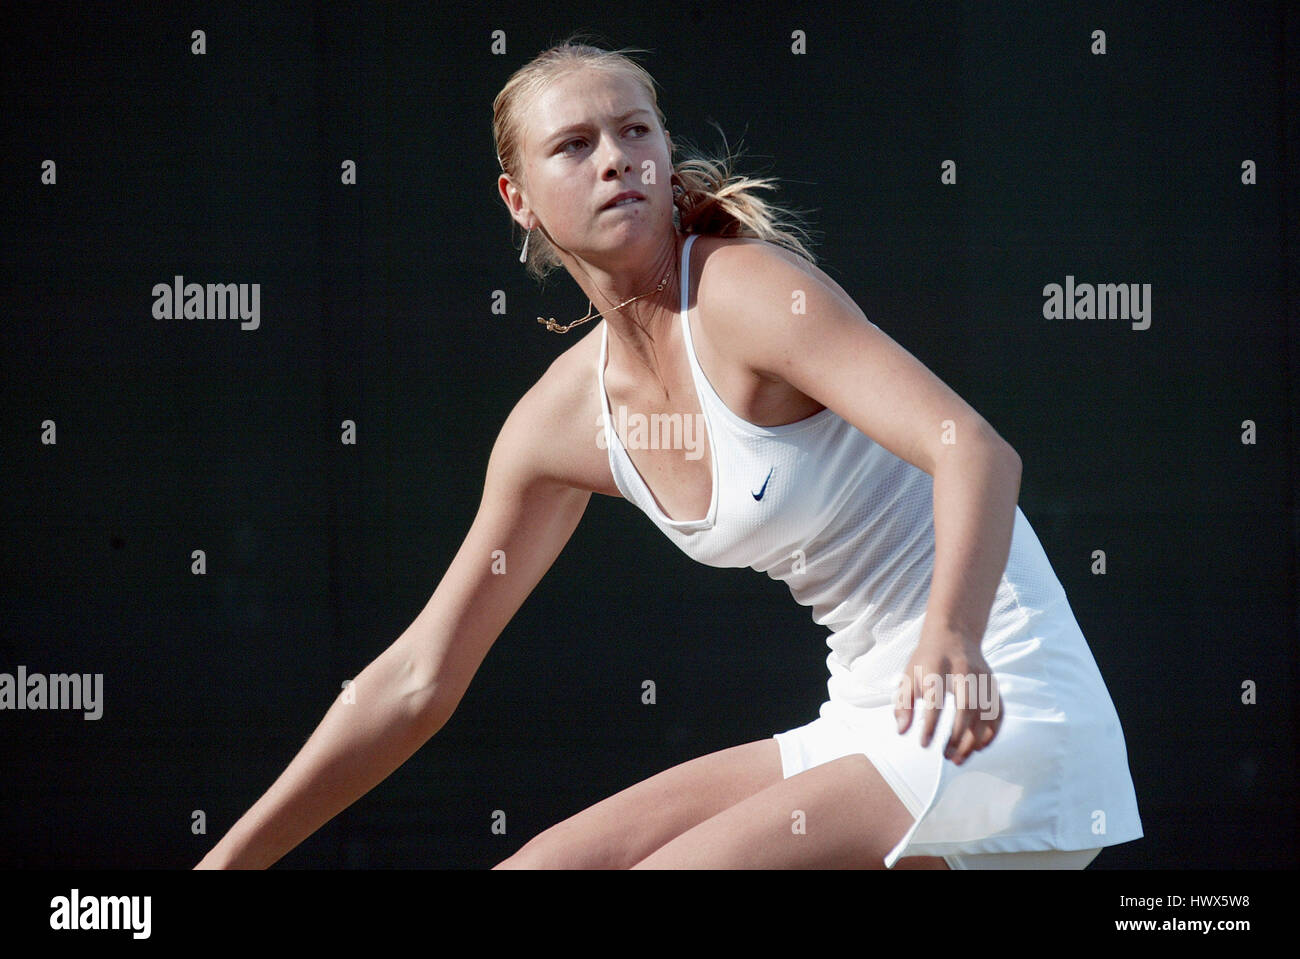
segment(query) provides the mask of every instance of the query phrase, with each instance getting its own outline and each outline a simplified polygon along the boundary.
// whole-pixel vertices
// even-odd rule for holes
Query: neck
[[[589,266],[579,283],[597,312],[601,312],[610,332],[610,359],[647,370],[663,388],[663,381],[659,371],[667,357],[664,349],[680,309],[680,249],[682,238],[674,231],[643,264],[627,271],[607,271]],[[654,291],[662,281],[663,290]],[[635,301],[616,308],[635,297]]]

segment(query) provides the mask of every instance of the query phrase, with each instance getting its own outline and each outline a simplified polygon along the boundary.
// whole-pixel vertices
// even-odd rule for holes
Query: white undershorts
[[[855,734],[844,725],[823,716],[803,726],[774,735],[781,752],[784,779],[806,770],[845,756],[863,752]],[[1005,869],[1084,869],[1099,854],[1101,847],[1079,850],[1061,850],[1055,849],[1015,852],[987,853],[957,853],[942,855],[950,869]],[[897,781],[898,773],[890,770],[880,770],[877,764],[878,771],[909,810],[916,804],[915,796],[905,796]]]

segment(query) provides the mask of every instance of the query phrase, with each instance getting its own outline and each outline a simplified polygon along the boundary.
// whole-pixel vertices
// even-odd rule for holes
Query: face
[[[526,229],[542,224],[559,245],[575,255],[614,266],[621,259],[634,261],[672,230],[672,208],[670,143],[646,92],[633,80],[621,74],[585,67],[556,79],[528,105],[522,152],[523,170],[522,183],[501,175],[498,186],[515,219]],[[618,194],[635,191],[641,198],[613,207],[607,206]]]

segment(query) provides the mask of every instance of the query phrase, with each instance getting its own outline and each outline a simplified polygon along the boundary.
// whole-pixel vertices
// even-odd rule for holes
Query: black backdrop
[[[473,519],[492,442],[509,409],[571,340],[544,332],[535,315],[581,316],[587,304],[564,275],[540,289],[524,275],[494,183],[490,102],[514,68],[574,30],[594,31],[611,46],[643,46],[674,136],[708,147],[743,144],[742,171],[781,177],[784,201],[811,212],[820,263],[878,324],[969,401],[1023,457],[1022,505],[1063,582],[1123,721],[1146,838],[1105,850],[1093,868],[1293,866],[1296,862],[1295,277],[1296,21],[1283,4],[883,4],[849,14],[817,5],[567,3],[559,5],[222,4],[7,6],[3,14],[3,323],[0,420],[0,671],[103,674],[103,718],[53,711],[0,711],[0,860],[11,867],[191,867],[292,759],[341,687],[410,624],[437,583]],[[284,867],[488,867],[553,822],[670,764],[812,720],[825,692],[824,633],[779,585],[754,572],[695,566],[627,502],[596,496],[570,544],[493,649],[452,722],[399,771],[282,860]],[[236,319],[155,319],[153,286],[185,282],[260,284],[260,327],[246,331]],[[1044,319],[1043,287],[1081,282],[1151,284],[1150,328],[1115,319]],[[340,443],[342,421],[356,422],[356,445]],[[641,704],[643,680],[656,682],[657,704]],[[506,835],[491,832],[493,810],[506,812]],[[492,313],[493,291],[505,291],[508,313]]]

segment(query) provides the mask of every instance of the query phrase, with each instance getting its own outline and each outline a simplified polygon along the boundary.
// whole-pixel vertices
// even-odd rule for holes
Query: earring
[[[530,229],[527,234],[523,245],[521,254],[519,259],[521,263],[527,263],[527,257],[528,243],[532,230]]]

